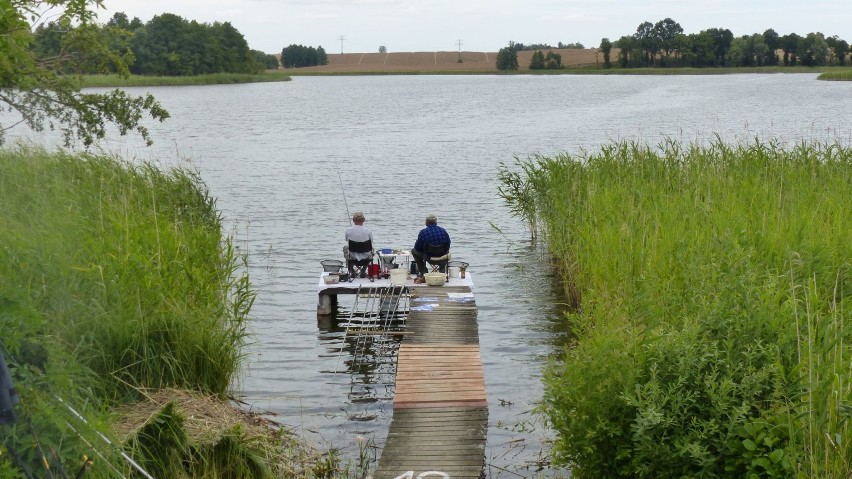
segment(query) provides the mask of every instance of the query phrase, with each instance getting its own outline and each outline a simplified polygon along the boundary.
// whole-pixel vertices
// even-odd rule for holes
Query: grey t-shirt
[[[345,232],[345,239],[347,242],[347,246],[349,240],[360,242],[370,240],[372,243],[372,234],[370,229],[361,225],[354,225],[347,228]],[[356,260],[362,260],[370,257],[371,253],[367,252],[365,253],[349,252],[351,257]]]

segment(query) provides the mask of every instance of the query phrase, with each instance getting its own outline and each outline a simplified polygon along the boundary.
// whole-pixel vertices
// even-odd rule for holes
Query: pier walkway
[[[405,336],[399,350],[392,420],[386,442],[374,477],[378,479],[457,478],[481,478],[484,468],[488,413],[483,370],[479,347],[476,303],[469,286],[452,286],[452,281],[443,287],[424,287],[410,288],[410,306]]]

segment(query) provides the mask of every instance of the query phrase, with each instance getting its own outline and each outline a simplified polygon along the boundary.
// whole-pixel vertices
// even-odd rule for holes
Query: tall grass
[[[174,170],[165,173],[150,165],[134,166],[101,156],[4,154],[0,200],[4,206],[3,250],[0,254],[3,291],[19,291],[46,318],[49,329],[77,352],[84,364],[104,379],[101,384],[114,398],[138,388],[182,387],[224,395],[240,366],[248,310],[252,300],[247,278],[241,272],[241,262],[227,238],[223,243],[222,225],[213,200],[192,172]]]
[[[195,173],[179,170],[164,172],[149,165],[133,165],[108,157],[26,150],[0,151],[0,337],[11,354],[26,420],[16,427],[20,445],[53,419],[48,410],[56,394],[95,415],[113,405],[137,398],[139,390],[170,387],[193,390],[224,398],[242,364],[248,314],[254,298],[242,260],[224,234],[215,203]],[[58,432],[49,439],[51,446],[70,442]],[[70,448],[75,456],[82,457],[79,446]]]
[[[667,142],[654,149],[634,143],[614,143],[592,154],[537,157],[501,168],[502,177],[513,177],[519,186],[504,182],[504,198],[524,217],[531,202],[562,273],[569,297],[575,297],[575,311],[569,315],[577,338],[560,363],[550,366],[546,380],[545,410],[560,434],[555,456],[573,465],[577,477],[848,477],[852,458],[851,431],[848,422],[852,394],[847,379],[852,371],[846,301],[852,285],[849,200],[852,195],[852,150],[837,145],[801,144],[786,149],[773,142],[731,146],[718,141],[707,147]],[[520,204],[512,195],[518,191],[525,197]]]

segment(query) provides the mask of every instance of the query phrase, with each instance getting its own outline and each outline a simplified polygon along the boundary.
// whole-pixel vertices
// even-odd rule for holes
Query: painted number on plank
[[[393,479],[416,479],[424,479],[430,477],[434,477],[448,479],[451,477],[447,473],[439,471],[426,471],[414,476],[414,471],[407,471]]]

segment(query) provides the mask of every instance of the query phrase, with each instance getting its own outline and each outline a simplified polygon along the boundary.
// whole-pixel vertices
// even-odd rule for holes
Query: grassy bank
[[[574,311],[568,316],[577,340],[546,373],[545,410],[559,434],[554,455],[573,466],[576,477],[800,477],[846,478],[852,470],[852,430],[848,421],[852,406],[849,296],[852,292],[852,243],[847,239],[852,223],[847,207],[852,193],[852,150],[834,145],[800,145],[786,150],[775,144],[688,146],[670,142],[655,148],[621,142],[589,154],[534,158],[502,169],[502,194],[514,211],[541,229],[560,269]]]
[[[444,75],[489,75],[502,74],[506,73],[495,70],[472,70],[468,71],[460,70],[376,70],[324,71],[298,71],[298,69],[293,69],[289,74],[293,77],[307,77],[318,76],[322,77],[333,76],[386,76],[390,75],[405,76]]]
[[[817,78],[821,80],[844,81],[852,81],[852,70],[844,68],[844,69],[835,70],[828,72],[823,73]]]
[[[709,67],[697,68],[693,67],[651,68],[622,68],[618,67],[606,68],[591,66],[584,66],[557,71],[568,73],[580,74],[625,75],[716,75],[739,74],[769,74],[786,73],[790,74],[801,73],[819,73],[837,70],[841,67],[813,67],[795,66],[791,67],[775,66],[751,67]]]
[[[95,477],[111,477],[114,469],[127,478],[132,468],[118,454],[125,451],[156,477],[293,477],[294,463],[286,456],[299,449],[292,438],[229,406],[226,397],[243,361],[247,319],[254,297],[242,259],[223,232],[216,205],[195,173],[178,170],[163,172],[149,165],[136,166],[106,157],[57,154],[28,150],[0,151],[0,336],[21,400],[16,409],[19,420],[0,429],[0,477],[19,477],[26,473],[48,478],[45,464],[57,475],[72,477],[88,468]],[[113,446],[102,440],[95,430],[113,436]],[[69,407],[89,420],[84,423]]]
[[[126,78],[122,78],[117,75],[86,75],[81,77],[81,87],[125,87],[148,86],[178,86],[224,84],[290,81],[290,74],[278,71],[268,71],[257,74],[245,74],[225,73],[190,76],[144,76],[132,75]]]

